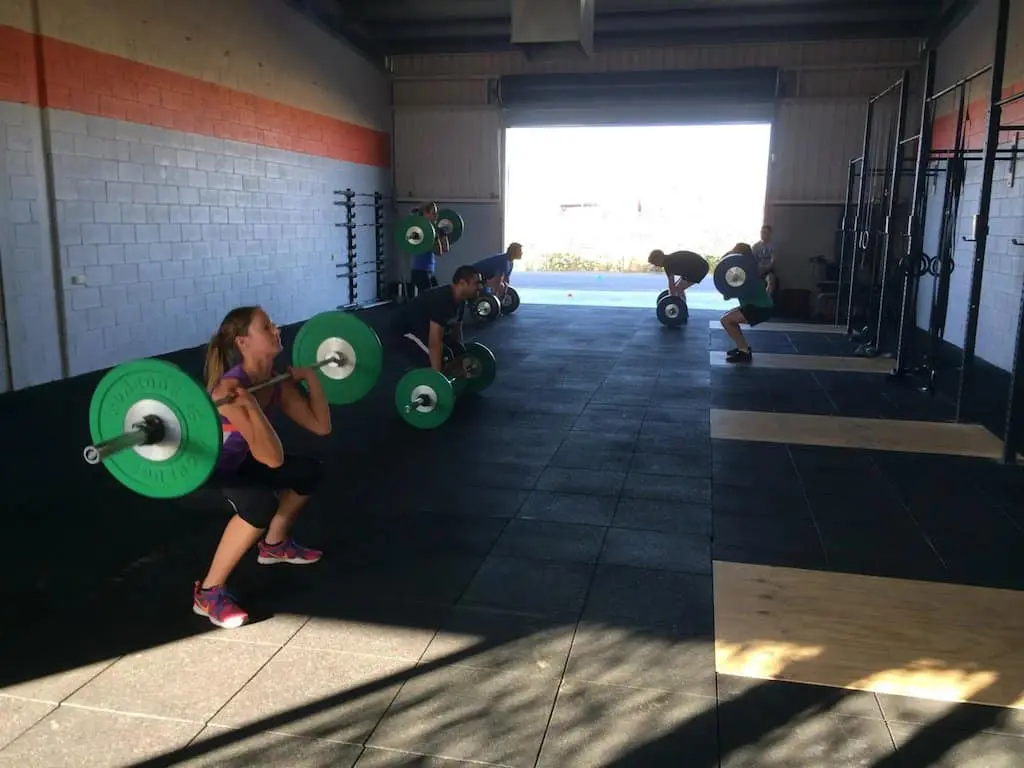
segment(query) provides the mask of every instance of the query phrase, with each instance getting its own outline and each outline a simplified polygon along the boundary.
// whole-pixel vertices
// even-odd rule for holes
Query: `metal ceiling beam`
[[[745,0],[729,3],[720,2],[688,7],[683,3],[665,0],[637,8],[631,3],[621,1],[608,10],[608,4],[599,1],[595,10],[598,17],[622,14],[651,15],[662,13],[687,15],[693,18],[702,15],[722,16],[734,19],[752,14],[795,13],[814,15],[852,9],[867,13],[887,13],[895,9],[933,17],[941,10],[941,0],[822,0],[792,0],[770,3]],[[374,2],[360,2],[359,16],[367,22],[409,22],[453,20],[481,20],[510,17],[511,11],[511,0],[378,0]]]
[[[715,11],[711,12],[671,11],[636,13],[607,14],[596,16],[594,24],[594,36],[673,31],[704,33],[724,29],[757,28],[778,28],[806,26],[833,26],[857,24],[929,23],[933,15],[920,12],[920,2],[916,7],[909,3],[875,7],[871,4],[833,6],[827,10],[817,11],[812,17],[803,11],[781,9],[740,15]],[[487,19],[436,19],[390,23],[366,22],[375,39],[391,42],[437,38],[449,40],[511,36],[511,22],[506,16]]]
[[[927,32],[927,22],[901,22],[897,23],[862,23],[830,25],[802,25],[779,27],[739,28],[693,31],[664,29],[644,34],[595,34],[595,51],[612,48],[654,46],[673,46],[695,44],[716,45],[766,43],[809,42],[857,39],[924,39]],[[511,44],[507,33],[484,37],[468,38],[448,38],[436,37],[427,39],[381,40],[380,44],[388,56],[467,53],[482,53],[523,50],[521,46]]]

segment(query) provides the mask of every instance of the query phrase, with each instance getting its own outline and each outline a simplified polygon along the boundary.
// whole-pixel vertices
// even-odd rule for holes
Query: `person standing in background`
[[[439,285],[435,275],[436,269],[436,257],[446,252],[447,241],[445,237],[439,233],[431,250],[414,255],[412,259],[410,281],[414,287],[417,295]],[[423,216],[436,225],[438,216],[438,207],[436,202],[431,201],[423,204],[415,213]]]

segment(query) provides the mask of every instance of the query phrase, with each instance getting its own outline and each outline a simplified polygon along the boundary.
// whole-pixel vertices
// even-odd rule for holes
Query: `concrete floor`
[[[815,768],[926,766],[1005,768],[1024,765],[1024,711],[723,673],[717,666],[713,563],[726,561],[974,585],[989,589],[1024,590],[1022,477],[979,459],[711,439],[709,412],[717,408],[901,418],[943,418],[947,406],[855,373],[710,368],[709,350],[724,349],[725,335],[708,327],[714,313],[695,311],[683,330],[663,329],[648,301],[643,309],[524,305],[517,314],[472,332],[496,351],[500,377],[481,398],[462,402],[448,425],[417,433],[394,415],[392,370],[365,402],[336,410],[329,485],[309,506],[295,533],[301,541],[326,549],[325,560],[312,568],[263,568],[249,558],[236,574],[235,590],[256,621],[237,631],[214,630],[189,610],[191,580],[202,573],[225,520],[222,515],[184,512],[169,504],[146,504],[96,475],[77,495],[96,510],[84,543],[66,555],[65,573],[52,574],[67,602],[13,615],[0,654],[0,766],[425,766],[451,768],[485,765],[568,768],[589,766]],[[759,348],[794,354],[836,354],[844,340],[818,333],[764,333]],[[84,594],[104,554],[129,538],[148,542],[148,553]],[[988,626],[978,623],[976,666],[989,670]],[[286,445],[312,451],[323,445],[282,429]]]

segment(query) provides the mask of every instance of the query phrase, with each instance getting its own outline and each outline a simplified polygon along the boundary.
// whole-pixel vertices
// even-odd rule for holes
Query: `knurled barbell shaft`
[[[141,422],[117,436],[97,444],[88,446],[83,450],[83,457],[88,464],[95,465],[118,453],[158,441],[159,428],[162,424],[157,416],[148,416],[149,422]],[[244,389],[251,394],[291,378],[291,373],[282,373],[264,382]],[[348,360],[338,352],[315,364],[312,368],[319,369],[330,364],[344,365]],[[232,402],[236,396],[229,395],[214,401],[214,406],[219,406]]]

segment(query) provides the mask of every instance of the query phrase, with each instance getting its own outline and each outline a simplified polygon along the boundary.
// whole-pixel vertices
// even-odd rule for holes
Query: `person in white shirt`
[[[759,265],[760,273],[765,278],[766,288],[770,296],[774,297],[777,283],[775,274],[776,258],[776,246],[771,242],[772,226],[765,224],[760,231],[760,240],[752,246],[752,252]]]

